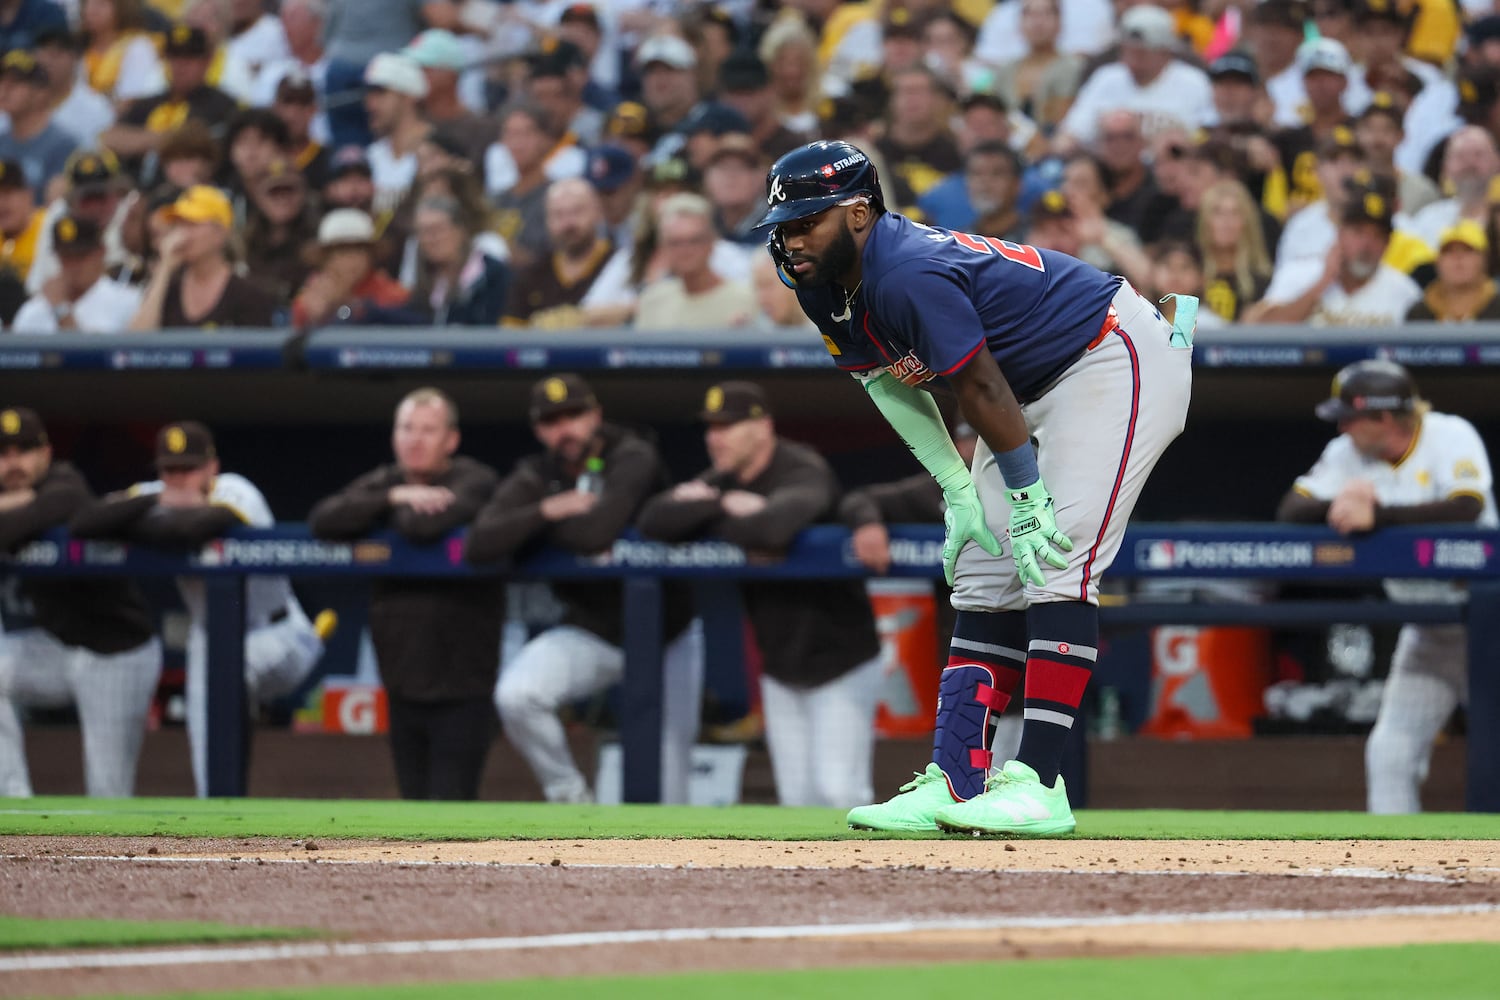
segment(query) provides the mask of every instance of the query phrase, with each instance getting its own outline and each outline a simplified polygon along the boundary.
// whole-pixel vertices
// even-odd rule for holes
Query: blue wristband
[[[1006,452],[995,454],[995,458],[1002,476],[1008,488],[1017,489],[1029,486],[1037,482],[1040,476],[1034,450],[1029,441],[1023,445]]]

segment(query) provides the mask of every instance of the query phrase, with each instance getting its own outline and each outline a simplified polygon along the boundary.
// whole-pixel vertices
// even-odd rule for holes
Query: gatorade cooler
[[[882,737],[909,737],[930,735],[933,731],[941,666],[937,659],[936,610],[931,583],[923,580],[877,579],[869,582],[867,587],[881,641],[884,672],[881,698],[877,708],[876,730]]]
[[[362,735],[386,733],[388,729],[388,710],[385,690],[377,684],[325,682],[322,697],[323,723],[326,732]]]
[[[1142,734],[1164,738],[1203,739],[1247,738],[1252,735],[1254,718],[1263,714],[1263,692],[1273,679],[1273,665],[1268,631],[1255,628],[1158,627],[1152,630],[1152,705],[1150,717],[1140,730]]]

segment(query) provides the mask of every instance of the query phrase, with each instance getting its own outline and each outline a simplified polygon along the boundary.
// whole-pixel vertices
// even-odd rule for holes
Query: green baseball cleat
[[[916,774],[914,780],[902,786],[899,793],[887,802],[853,808],[846,820],[850,828],[893,832],[936,832],[938,828],[934,818],[940,809],[955,804],[944,773],[937,763],[929,763],[923,773]]]
[[[934,819],[938,827],[948,832],[1043,837],[1057,836],[1073,832],[1076,825],[1068,800],[1064,783],[1060,775],[1053,789],[1044,786],[1033,768],[1012,759],[986,780],[986,791],[967,801],[954,803],[939,810]]]

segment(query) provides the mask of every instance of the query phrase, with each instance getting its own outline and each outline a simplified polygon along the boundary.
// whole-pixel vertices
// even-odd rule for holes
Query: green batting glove
[[[946,582],[950,587],[954,584],[956,564],[960,553],[967,542],[974,541],[990,554],[999,557],[1002,553],[1001,544],[988,526],[983,508],[974,485],[966,476],[963,484],[957,488],[945,490],[943,563]]]
[[[1054,515],[1054,501],[1040,478],[1032,486],[1009,491],[1011,510],[1009,533],[1013,557],[1018,574],[1023,582],[1042,587],[1044,581],[1039,559],[1058,569],[1067,568],[1067,559],[1051,547],[1055,545],[1068,553],[1074,548],[1072,541],[1057,528]]]

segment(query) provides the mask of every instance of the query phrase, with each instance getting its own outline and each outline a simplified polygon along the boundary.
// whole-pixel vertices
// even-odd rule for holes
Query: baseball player
[[[539,380],[532,388],[530,414],[533,430],[544,452],[521,459],[478,513],[466,538],[465,557],[477,564],[500,562],[543,540],[585,556],[604,552],[633,520],[648,497],[668,482],[665,467],[653,441],[607,421],[594,390],[576,374],[562,373]],[[619,581],[557,581],[551,589],[567,610],[562,623],[535,636],[502,666],[493,696],[506,736],[531,766],[549,802],[591,802],[593,794],[571,755],[558,711],[567,704],[602,691],[623,679],[623,592]],[[691,594],[681,585],[664,587],[664,702],[661,777],[662,802],[688,802],[692,751],[698,728],[703,672],[701,627],[692,621]]]
[[[847,808],[873,796],[874,720],[885,666],[871,606],[861,580],[809,580],[741,581],[738,590],[762,660],[760,687],[766,741],[780,804]],[[780,557],[803,527],[834,519],[841,491],[828,462],[812,448],[779,436],[769,401],[761,385],[733,379],[708,388],[700,414],[710,466],[696,477],[654,496],[643,508],[637,525],[644,536],[670,542],[712,536],[736,544],[756,559]]]
[[[1279,506],[1278,520],[1327,524],[1344,535],[1396,524],[1471,523],[1490,528],[1497,524],[1491,469],[1483,441],[1473,426],[1461,417],[1431,411],[1408,372],[1396,363],[1370,359],[1346,367],[1334,378],[1330,398],[1316,406],[1317,417],[1337,425],[1339,431],[1310,471],[1299,477]],[[1406,625],[1400,630],[1377,719],[1366,745],[1367,805],[1371,813],[1411,813],[1420,811],[1419,789],[1428,772],[1432,743],[1456,706],[1467,698],[1467,643],[1462,625]],[[1440,602],[1465,600],[1462,586],[1445,581],[1387,580],[1384,588],[1392,601]]]
[[[926,226],[886,210],[879,180],[864,151],[844,142],[815,142],[776,161],[767,177],[769,249],[837,364],[860,380],[873,402],[943,489],[945,504],[944,568],[957,612],[948,665],[942,675],[932,763],[890,801],[850,811],[851,827],[881,830],[946,830],[1041,836],[1068,833],[1075,827],[1059,765],[1098,651],[1098,580],[1117,552],[1126,523],[1151,469],[1184,426],[1190,393],[1191,338],[1198,300],[1179,295],[1174,324],[1124,281],[1055,251]],[[987,732],[1024,677],[1023,732],[1017,756],[994,771]],[[971,471],[960,458],[929,391],[942,384],[956,395],[961,416],[980,436]]]
[[[128,581],[109,579],[25,580],[20,592],[30,603],[36,625],[0,635],[0,797],[27,797],[32,794],[17,706],[47,707],[75,705],[83,738],[86,789],[90,796],[123,797],[133,794],[136,765],[162,664],[161,650],[150,611],[140,591]],[[81,475],[69,463],[55,462],[46,430],[35,411],[17,407],[0,410],[0,551],[10,552],[64,522],[93,497]]]
[[[206,426],[192,420],[163,426],[157,437],[155,460],[160,479],[140,483],[85,506],[71,520],[70,529],[78,537],[106,537],[168,548],[195,550],[238,525],[270,528],[275,522],[265,498],[246,477],[222,472],[211,432]],[[318,625],[309,620],[285,576],[251,576],[246,584],[245,680],[250,705],[260,704],[296,690],[322,656],[324,642],[336,622],[331,612],[320,613]],[[195,788],[200,797],[207,794],[207,674],[208,668],[206,596],[202,578],[180,577],[176,583],[191,620],[187,643],[186,718]]]

